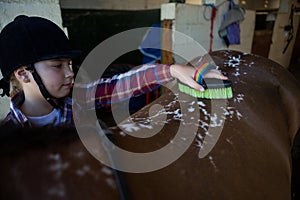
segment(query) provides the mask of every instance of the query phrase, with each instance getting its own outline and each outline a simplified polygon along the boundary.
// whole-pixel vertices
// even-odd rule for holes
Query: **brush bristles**
[[[232,88],[230,87],[219,88],[211,89],[207,89],[203,92],[196,90],[180,83],[178,85],[180,91],[187,94],[197,98],[216,99],[228,99],[233,97],[233,95]]]

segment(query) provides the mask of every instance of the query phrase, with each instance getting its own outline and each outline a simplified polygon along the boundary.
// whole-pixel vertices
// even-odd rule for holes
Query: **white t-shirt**
[[[53,109],[53,111],[46,115],[41,116],[37,116],[31,117],[33,116],[27,116],[27,117],[31,124],[38,127],[47,126],[45,125],[50,125],[57,126],[59,124],[60,120],[60,114],[59,109]]]

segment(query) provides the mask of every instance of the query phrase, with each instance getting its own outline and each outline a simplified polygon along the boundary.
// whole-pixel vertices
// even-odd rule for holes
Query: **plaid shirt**
[[[85,102],[88,108],[100,107],[109,105],[130,99],[132,96],[136,96],[153,90],[157,88],[161,85],[165,84],[173,79],[170,73],[170,67],[167,65],[144,65],[140,68],[120,75],[113,76],[112,78],[102,78],[94,82],[86,84],[75,84],[75,90],[76,100]],[[20,107],[24,101],[24,94],[18,94],[11,99],[10,106],[10,111],[2,123],[12,123],[15,125],[19,125],[22,127],[31,127],[32,125],[26,116],[21,112]],[[60,118],[59,125],[73,125],[72,100],[69,96],[61,100]]]

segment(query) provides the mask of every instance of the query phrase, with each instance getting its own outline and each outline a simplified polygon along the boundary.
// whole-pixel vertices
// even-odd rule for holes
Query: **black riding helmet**
[[[53,104],[53,98],[45,88],[39,76],[34,69],[34,63],[40,61],[58,58],[72,58],[79,55],[81,52],[77,50],[72,50],[69,40],[61,28],[49,20],[41,17],[35,17],[37,16],[30,17],[23,15],[19,15],[11,22],[4,27],[0,34],[0,66],[3,77],[1,81],[1,87],[4,93],[8,95],[9,87],[9,78],[13,71],[22,66],[27,66],[32,72],[34,79],[38,84],[42,94],[49,103]],[[58,107],[55,103],[53,106]]]

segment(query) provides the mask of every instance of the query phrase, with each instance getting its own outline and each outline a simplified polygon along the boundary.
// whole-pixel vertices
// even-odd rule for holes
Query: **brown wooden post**
[[[162,24],[164,29],[163,28],[162,35],[162,63],[165,64],[171,64],[173,63],[172,46],[172,27],[173,21],[171,20],[163,20]]]
[[[162,64],[173,64],[174,61],[172,53],[172,29],[173,21],[168,19],[166,19],[162,21],[163,30],[162,33],[162,44],[161,49],[162,47],[161,54],[161,60]],[[161,91],[162,94],[167,93],[167,88],[163,87],[162,86]]]

